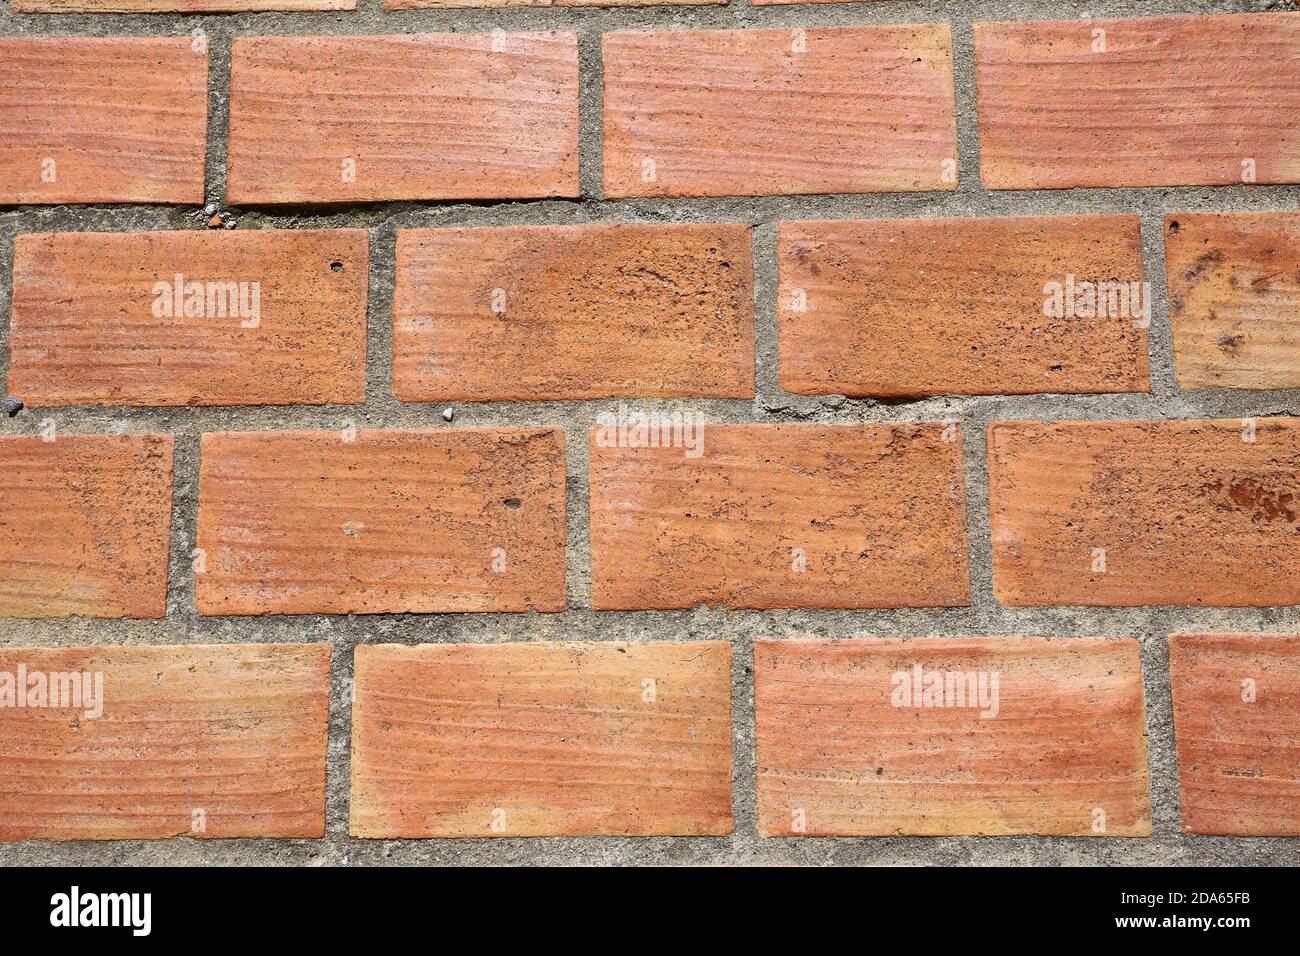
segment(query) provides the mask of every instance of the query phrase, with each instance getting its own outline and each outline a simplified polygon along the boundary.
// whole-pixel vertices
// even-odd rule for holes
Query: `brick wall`
[[[4,862],[471,862],[1280,863],[1300,845],[1300,15],[1291,3],[850,3],[449,9],[442,0],[202,0],[28,0],[0,12],[0,290],[9,394],[26,406],[0,424],[0,854]]]

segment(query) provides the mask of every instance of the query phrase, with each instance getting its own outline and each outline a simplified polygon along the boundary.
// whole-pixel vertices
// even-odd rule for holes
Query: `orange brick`
[[[356,652],[350,833],[360,837],[501,837],[567,835],[726,835],[732,831],[730,691],[730,646],[724,641],[677,643],[531,643],[476,645],[361,645]]]
[[[236,38],[233,45],[230,106],[229,195],[233,204],[328,203],[384,200],[491,199],[578,196],[578,50],[575,32],[484,35],[450,34],[387,36],[273,36]]]
[[[754,397],[754,311],[750,227],[741,225],[580,225],[398,231],[394,340],[394,390],[402,401],[573,399],[631,396]]]
[[[1186,389],[1225,387],[1251,389],[1300,388],[1300,213],[1267,212],[1259,213],[1174,213],[1166,217],[1165,254],[1170,296],[1170,315],[1179,385]]]
[[[9,389],[31,406],[78,405],[210,405],[358,403],[364,401],[369,237],[365,230],[343,230],[47,234],[18,236],[15,245]]]
[[[781,388],[794,393],[861,396],[1149,391],[1144,280],[1139,224],[1137,216],[1054,217],[782,222],[779,227],[780,306],[779,341]],[[1129,297],[1103,309],[1064,302],[1070,288],[1107,282]]]
[[[965,500],[958,426],[913,425],[814,426],[808,425],[712,425],[680,432],[686,447],[624,447],[643,438],[636,431],[605,424],[591,431],[590,501],[593,605],[601,609],[665,609],[707,604],[739,608],[963,606],[969,603]]]
[[[323,837],[324,825],[330,650],[327,644],[144,646],[0,649],[0,840],[156,839],[182,835],[203,838],[256,837]],[[16,696],[24,675],[28,685],[25,707]],[[31,694],[45,687],[44,705],[33,704]]]
[[[1300,497],[1296,493],[1296,476],[1300,471],[1300,418],[1262,418],[1230,421],[994,422],[988,427],[989,482],[995,594],[1003,604],[1118,606],[1167,605],[1251,606],[1300,604]]]
[[[755,647],[758,827],[762,836],[1004,835],[1149,836],[1151,823],[1140,651],[1137,641],[1090,638],[964,637],[948,638],[757,641]]]
[[[159,13],[163,12],[204,13],[257,11],[340,10],[356,10],[356,0],[10,0],[14,12],[37,13]]]
[[[1300,14],[1248,14],[1238,15],[1157,17],[1108,20],[1030,21],[974,24],[983,183],[991,189],[1016,189],[1300,182]]]
[[[190,37],[134,38],[85,38],[63,36],[50,38],[0,37],[0,193],[0,204],[116,203],[194,203],[203,201],[207,121],[207,50]]]
[[[85,617],[108,618],[163,618],[166,613],[174,441],[170,435],[57,435],[48,441],[41,437],[0,436],[0,593],[0,616],[34,618]]]
[[[1183,830],[1203,834],[1253,836],[1300,836],[1300,637],[1267,634],[1175,635],[1168,640],[1176,738],[1180,769]]]
[[[702,196],[955,190],[957,179],[951,39],[947,23],[914,26],[610,33],[604,34],[604,183],[606,196]]]
[[[726,5],[730,0],[384,0],[384,8],[389,10],[402,9],[512,7],[632,7]]]
[[[210,615],[563,610],[565,605],[565,462],[561,430],[504,428],[479,430],[211,433],[202,435],[198,535],[201,560],[195,570],[198,612]]]

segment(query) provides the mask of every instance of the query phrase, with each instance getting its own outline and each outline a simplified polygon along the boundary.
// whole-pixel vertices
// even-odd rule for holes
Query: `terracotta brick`
[[[1149,391],[1143,266],[1138,216],[1057,217],[782,222],[778,230],[780,387],[794,393],[873,396]],[[1116,309],[1066,308],[1065,296],[1080,283],[1122,283],[1126,297]],[[1054,304],[1048,292],[1051,282],[1061,294]]]
[[[394,390],[402,401],[576,399],[628,396],[754,397],[754,309],[750,227],[741,225],[580,225],[398,231],[394,338]]]
[[[13,435],[0,437],[0,591],[0,616],[32,618],[88,617],[103,618],[162,618],[166,615],[174,440],[170,435],[56,435],[51,439]]]
[[[47,38],[0,37],[0,181],[0,204],[121,203],[194,203],[203,201],[207,121],[207,49],[189,37],[135,38],[86,38],[64,36]]]
[[[1142,677],[1138,642],[1095,638],[963,637],[949,638],[757,641],[754,649],[758,826],[762,836],[1006,835],[1149,836],[1151,831]],[[934,672],[943,682],[937,695],[929,682]]]
[[[1259,213],[1176,213],[1166,216],[1165,255],[1170,297],[1170,315],[1178,380],[1181,388],[1242,388],[1247,389],[1300,388],[1300,213],[1267,212]]]
[[[974,24],[983,183],[991,189],[1016,189],[1300,182],[1300,135],[1294,118],[1300,114],[1300,14],[1255,14],[1160,17],[1107,20],[1033,21]]]
[[[323,837],[324,825],[330,650],[327,644],[147,646],[0,649],[0,702],[5,701],[4,682],[9,677],[9,704],[0,704],[0,840],[156,839],[182,835],[203,838],[256,837]],[[16,684],[25,672],[30,694],[48,685],[44,706],[18,706]],[[92,697],[63,695],[53,707],[55,686],[94,690]],[[69,684],[54,684],[54,675],[67,676]]]
[[[16,237],[9,388],[30,406],[78,405],[210,405],[359,403],[364,400],[369,237],[364,229],[340,230],[42,234]],[[182,298],[193,282],[198,294]]]
[[[356,652],[350,833],[360,837],[502,837],[568,835],[726,835],[732,831],[730,692],[730,646],[724,641],[676,643],[531,643],[480,645],[360,645]]]
[[[995,594],[1003,604],[1119,606],[1166,605],[1251,606],[1300,604],[1300,500],[1295,486],[1300,467],[1300,418],[1262,418],[1224,421],[996,422],[989,424],[989,482]]]
[[[593,605],[601,609],[666,609],[708,604],[739,608],[961,606],[969,603],[965,500],[959,427],[907,424],[848,426],[777,425],[709,425],[698,431],[682,430],[686,447],[621,447],[641,438],[605,424],[591,431],[590,501]]]
[[[198,612],[209,615],[559,610],[565,607],[565,462],[561,430],[504,428],[479,430],[210,433],[202,437],[198,539],[202,560],[195,571]]]
[[[952,55],[948,24],[830,28],[609,33],[604,35],[604,184],[606,196],[706,196],[949,190],[957,187]]]
[[[492,199],[578,196],[578,50],[575,32],[485,35],[449,34],[386,36],[272,36],[235,38],[232,57],[229,192],[233,204],[330,203],[384,200]]]
[[[10,0],[14,12],[37,13],[159,13],[165,12],[202,13],[257,11],[342,10],[356,10],[356,0]]]
[[[384,9],[463,8],[510,7],[635,7],[726,5],[730,0],[384,0]]]
[[[1248,836],[1300,836],[1300,637],[1291,634],[1171,635],[1169,645],[1175,728],[1180,774],[1183,830],[1194,833]]]

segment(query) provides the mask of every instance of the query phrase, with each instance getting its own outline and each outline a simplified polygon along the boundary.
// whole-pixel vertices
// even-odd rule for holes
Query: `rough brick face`
[[[53,690],[46,691],[45,705],[34,705],[28,689],[27,706],[0,706],[0,840],[153,839],[181,835],[203,838],[256,837],[323,837],[324,825],[330,648],[324,644],[243,644],[152,647],[0,648],[0,701],[6,674],[16,680],[22,667],[32,687],[52,685],[51,674],[81,675],[76,686],[103,689],[90,708],[86,698],[59,697],[58,703],[79,702],[77,707],[54,707]]]
[[[782,222],[778,230],[780,387],[794,393],[868,396],[1148,391],[1147,335],[1139,221],[1136,216],[930,219]],[[1065,297],[1078,283],[1122,283],[1137,308],[1106,310],[1066,308]],[[1052,282],[1061,288],[1057,301],[1044,292]]]
[[[944,190],[956,188],[954,99],[950,36],[947,24],[844,28],[612,33],[604,34],[604,182],[606,196],[704,196]]]
[[[202,436],[198,538],[202,559],[196,570],[196,598],[200,614],[328,614],[465,611],[559,611],[565,607],[565,468],[562,432],[554,429],[490,429],[486,430],[220,433]]]
[[[30,406],[77,405],[204,405],[357,403],[364,400],[369,236],[364,230],[340,230],[46,234],[18,236],[15,245],[9,388]]]
[[[51,442],[36,436],[0,436],[0,594],[0,616],[31,618],[87,617],[106,618],[164,618],[166,611],[172,492],[173,438],[169,435],[56,435]]]
[[[590,497],[593,606],[602,609],[665,609],[707,604],[741,608],[957,606],[969,603],[965,504],[960,433],[956,425],[775,426],[753,425],[710,425],[686,439],[689,447],[623,447],[638,438],[606,425],[591,431]]]
[[[1003,604],[1124,606],[1157,605],[1259,606],[1300,604],[1300,500],[1296,493],[1296,476],[1300,471],[1300,419],[1264,418],[1241,421],[995,422],[989,426],[989,494],[993,540],[994,590]]]
[[[1151,831],[1141,665],[1137,641],[1085,638],[965,637],[953,638],[758,641],[755,645],[758,823],[762,836],[864,836],[1033,834],[1087,836],[1147,836]]]
[[[397,244],[397,284],[394,323],[394,391],[402,401],[572,399],[644,396],[752,397],[754,393],[754,310],[750,228],[738,225],[582,225],[400,231]]]
[[[480,645],[362,646],[357,649],[352,758],[351,834],[362,837],[497,837],[567,835],[723,835],[731,833],[730,645],[724,641],[677,643],[535,643]]]
[[[1181,789],[1183,830],[1194,833],[1251,836],[1300,836],[1300,636],[1270,634],[1239,634],[1235,635],[1176,635],[1169,638],[1171,680]]]
[[[636,7],[725,5],[729,0],[384,0],[384,8],[389,10],[433,8],[525,7]]]
[[[1300,182],[1300,13],[987,23],[974,25],[983,182],[991,189],[1015,189]]]
[[[574,32],[485,35],[243,37],[235,39],[232,56],[229,197],[235,203],[345,202],[414,199],[504,199],[578,195],[578,49]]]
[[[11,0],[13,11],[18,12],[41,13],[158,13],[164,12],[203,13],[256,11],[339,10],[356,10],[356,0]]]
[[[207,120],[207,46],[197,51],[191,37],[137,38],[4,38],[0,42],[0,204],[113,203],[189,203],[203,200]]]
[[[1170,297],[1170,316],[1178,381],[1183,388],[1240,388],[1247,389],[1300,388],[1300,213],[1268,212],[1260,213],[1172,213],[1165,218],[1165,255]]]

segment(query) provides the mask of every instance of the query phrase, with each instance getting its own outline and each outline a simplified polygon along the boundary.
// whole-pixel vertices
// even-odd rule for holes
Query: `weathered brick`
[[[1178,635],[1169,637],[1171,681],[1180,776],[1183,829],[1188,832],[1219,835],[1266,836],[1300,836],[1300,636],[1272,634],[1231,634],[1223,635]]]
[[[575,32],[482,35],[446,34],[399,36],[269,36],[236,38],[233,45],[229,150],[229,196],[233,203],[353,202],[382,200],[491,199],[578,196],[578,52]]]
[[[202,435],[196,595],[199,613],[213,615],[561,610],[565,607],[565,462],[561,430],[504,428],[479,430],[211,433]]]
[[[1143,266],[1138,216],[1051,217],[782,222],[778,230],[780,387],[794,393],[861,396],[1149,391]],[[1110,283],[1117,301],[1093,305],[1064,301],[1072,289],[1088,284]]]
[[[150,646],[0,649],[0,840],[155,839],[181,835],[202,838],[257,837],[323,837],[324,825],[330,648],[325,644]],[[5,677],[18,682],[21,667],[29,684],[27,706],[17,706],[16,686],[8,687],[11,703],[5,705]],[[53,707],[53,687],[94,690],[93,701],[60,693],[58,703],[79,705]],[[44,705],[32,704],[30,693],[49,684]],[[49,680],[54,674],[69,676],[67,684]]]
[[[1253,13],[1239,15],[1158,17],[1109,20],[1035,21],[974,24],[983,183],[991,189],[1015,189],[1300,182],[1300,138],[1295,131],[1300,111],[1300,13]]]
[[[1257,213],[1174,213],[1166,217],[1165,249],[1175,361],[1179,385],[1185,389],[1214,388],[1270,389],[1275,388],[1300,388],[1300,212],[1265,212]]]
[[[644,225],[514,226],[510,227],[398,231],[394,332],[394,390],[402,401],[572,399],[630,396],[752,397],[754,393],[754,310],[750,228],[742,225]]]
[[[258,11],[356,10],[356,0],[11,0],[12,8],[15,12],[34,13],[152,13],[174,12],[199,14],[208,13]]]
[[[33,618],[84,617],[111,618],[162,618],[166,614],[174,441],[170,435],[49,435],[51,440],[34,436],[0,436],[0,585],[0,616]]]
[[[957,179],[951,39],[947,23],[919,25],[830,28],[609,33],[604,35],[604,184],[606,196],[702,196],[955,190]]]
[[[207,122],[207,47],[190,37],[132,38],[86,38],[61,36],[48,38],[0,37],[0,204],[119,203],[194,203],[203,201]]]
[[[763,836],[1003,835],[1148,836],[1151,832],[1142,678],[1138,642],[1092,638],[964,637],[948,638],[757,641],[755,647],[758,827]]]
[[[342,230],[252,230],[235,232],[77,233],[18,236],[15,243],[9,388],[30,406],[78,405],[209,405],[358,403],[364,400],[369,236],[364,229]]]
[[[593,605],[601,609],[681,609],[704,603],[738,608],[960,606],[970,602],[960,428],[955,425],[712,425],[682,430],[676,447],[625,447],[647,437],[607,423],[591,431],[590,501]]]
[[[726,5],[730,0],[384,0],[385,9],[462,8],[505,7],[620,7],[687,6]]]
[[[988,427],[989,483],[995,594],[1003,604],[1121,606],[1164,605],[1257,606],[1300,604],[1300,497],[1296,492],[1296,476],[1300,471],[1300,418],[1262,418],[1221,421],[994,422]]]
[[[732,831],[730,691],[730,645],[724,641],[674,643],[530,643],[475,645],[360,645],[356,652],[350,833],[360,837],[506,837],[560,835],[726,835]]]

